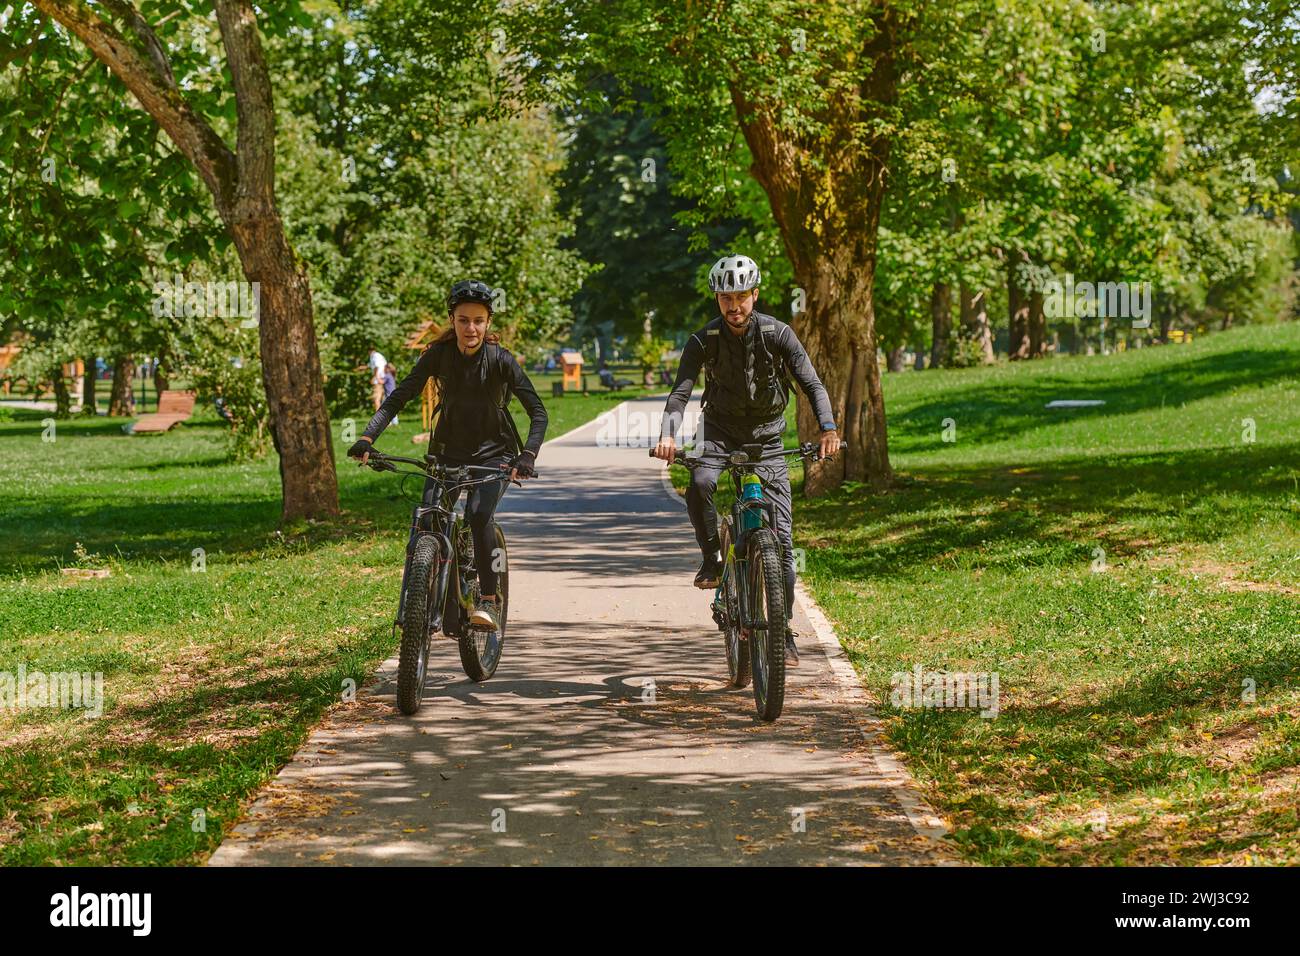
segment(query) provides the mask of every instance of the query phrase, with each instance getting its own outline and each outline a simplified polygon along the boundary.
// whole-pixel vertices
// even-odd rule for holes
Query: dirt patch
[[[1219,733],[1205,732],[1188,750],[1193,753],[1203,757],[1211,768],[1218,770],[1229,770],[1244,765],[1252,755],[1259,738],[1259,726],[1253,722],[1246,721]]]
[[[1176,570],[1198,579],[1205,579],[1230,592],[1257,592],[1294,595],[1300,595],[1300,586],[1276,582],[1256,581],[1248,578],[1248,569],[1240,565],[1223,562],[1200,556],[1188,556],[1172,551],[1155,556],[1148,563],[1150,567],[1162,569],[1166,568]]]

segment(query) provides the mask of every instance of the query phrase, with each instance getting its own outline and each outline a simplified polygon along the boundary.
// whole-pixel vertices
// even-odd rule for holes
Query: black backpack
[[[759,323],[755,341],[756,348],[760,349],[769,368],[775,367],[777,380],[783,391],[784,403],[788,404],[793,385],[792,380],[784,360],[774,355],[767,345],[767,336],[777,334],[776,319],[753,312],[751,318]],[[703,328],[704,335],[703,344],[705,353],[704,366],[706,377],[701,403],[701,411],[707,406],[711,384],[718,359],[720,337],[724,320],[720,315]]]

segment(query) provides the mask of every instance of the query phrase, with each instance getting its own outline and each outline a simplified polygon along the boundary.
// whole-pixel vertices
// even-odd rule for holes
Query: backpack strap
[[[712,381],[714,377],[714,370],[717,364],[720,346],[721,318],[710,321],[696,336],[698,340],[703,335],[701,340],[705,354],[703,364],[706,375],[703,393],[701,399],[701,411],[707,406]]]
[[[785,361],[779,354],[774,351],[773,345],[779,337],[780,331],[775,320],[769,317],[758,318],[759,324],[759,330],[758,339],[761,343],[770,366],[775,366],[777,376],[786,394],[787,403],[790,393],[793,389],[793,383]]]

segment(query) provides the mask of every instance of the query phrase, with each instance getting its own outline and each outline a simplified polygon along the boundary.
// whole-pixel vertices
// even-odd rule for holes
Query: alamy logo
[[[20,664],[16,673],[6,671],[0,672],[0,709],[50,708],[85,709],[87,717],[100,717],[103,712],[103,672],[44,672],[37,670],[28,672],[25,664]]]
[[[1150,326],[1152,295],[1150,281],[1134,282],[1076,282],[1073,273],[1067,273],[1063,282],[1054,277],[1044,280],[1042,288],[1044,313],[1050,318],[1133,318],[1132,328],[1146,328]]]
[[[155,317],[243,318],[242,327],[249,328],[257,327],[260,316],[260,282],[185,282],[178,272],[170,282],[164,280],[153,283],[154,300],[151,307]]]
[[[891,677],[891,704],[900,709],[913,708],[980,709],[980,717],[989,718],[996,717],[999,710],[999,678],[998,673],[925,671],[918,663],[911,672],[895,672]]]
[[[151,893],[81,893],[78,886],[73,885],[69,893],[57,893],[51,897],[50,925],[56,927],[131,927],[135,936],[148,936],[151,931]]]
[[[661,410],[630,409],[626,403],[622,403],[615,409],[601,415],[598,419],[598,427],[595,443],[597,447],[652,447],[658,441],[665,416]],[[684,413],[671,413],[668,417],[671,424],[670,434],[694,434],[698,426],[700,414],[698,410],[689,410]]]

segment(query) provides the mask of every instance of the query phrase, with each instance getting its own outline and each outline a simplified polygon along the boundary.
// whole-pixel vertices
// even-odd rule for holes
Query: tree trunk
[[[84,359],[84,368],[82,382],[82,414],[93,416],[97,414],[96,386],[96,356],[90,355]]]
[[[867,481],[873,490],[884,491],[892,481],[875,325],[874,285],[879,225],[890,146],[889,136],[861,132],[880,111],[890,110],[898,95],[894,57],[898,12],[886,4],[870,12],[873,30],[860,55],[873,66],[857,95],[863,105],[836,115],[841,128],[825,143],[810,144],[762,91],[745,88],[746,73],[735,71],[728,79],[732,102],[752,158],[751,172],[766,194],[798,284],[807,291],[808,308],[794,318],[795,330],[826,388],[831,408],[847,449],[833,460],[810,464],[805,472],[805,496],[817,496],[837,487],[845,480]],[[821,433],[808,401],[800,394],[796,413],[800,441],[815,441]]]
[[[146,20],[129,4],[88,5],[77,0],[33,0],[34,5],[79,38],[121,81],[193,165],[213,196],[214,204],[236,246],[247,281],[260,283],[260,336],[263,377],[282,480],[282,520],[338,514],[338,494],[329,421],[305,267],[289,245],[274,194],[275,120],[271,84],[253,8],[249,0],[213,0],[237,107],[237,151],[233,151],[192,106],[175,79],[164,47]],[[108,9],[121,24],[102,19],[98,10]]]
[[[891,350],[887,354],[887,370],[890,372],[900,372],[904,370],[905,366],[904,355],[905,349],[902,345]]]
[[[136,414],[133,389],[133,378],[136,366],[132,356],[123,354],[116,357],[114,361],[112,383],[109,402],[108,415],[115,417],[132,417]]]
[[[795,318],[795,331],[826,387],[834,418],[849,449],[835,460],[807,466],[804,494],[812,498],[837,487],[843,480],[866,480],[875,490],[883,490],[893,478],[888,461],[886,430],[870,290],[861,285],[845,291],[837,277],[846,273],[860,279],[862,274],[836,268],[839,264],[829,254],[824,260],[807,265],[809,277],[796,273],[808,291],[808,308]],[[801,441],[815,441],[821,430],[809,401],[799,392],[795,417]]]
[[[986,305],[986,296],[984,290],[973,296],[969,287],[963,282],[959,291],[961,320],[965,337],[969,340],[977,342],[983,355],[982,364],[989,365],[994,364],[995,359],[990,324],[988,320]]]
[[[280,458],[283,519],[338,514],[337,485],[328,415],[322,387],[322,372],[313,321],[310,291],[305,267],[290,248],[280,217],[274,208],[246,203],[234,215],[231,228],[248,281],[260,283],[260,336],[263,380],[271,419],[273,441]]]
[[[1044,298],[1041,289],[1034,289],[1029,293],[1028,318],[1028,353],[1030,358],[1040,358],[1046,356],[1047,348],[1046,324],[1044,309]]]
[[[71,395],[62,364],[56,364],[52,369],[50,375],[56,402],[55,417],[59,419],[69,418],[71,414]]]
[[[931,368],[941,368],[948,364],[952,326],[951,289],[949,283],[937,282],[933,285],[931,301],[932,333]]]
[[[171,356],[165,345],[159,352],[154,368],[154,383],[157,394],[160,399],[162,391],[170,389],[170,378]]]
[[[1017,273],[1017,255],[1008,256],[1007,277],[1009,324],[1008,355],[1010,360],[1014,361],[1029,358],[1030,350],[1029,321],[1029,299],[1021,287]]]

